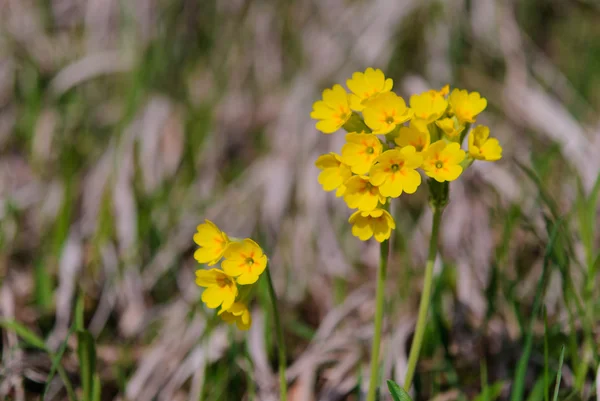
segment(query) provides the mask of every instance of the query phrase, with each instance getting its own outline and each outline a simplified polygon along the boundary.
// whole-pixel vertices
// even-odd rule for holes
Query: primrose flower
[[[443,130],[446,136],[451,140],[459,140],[461,132],[465,129],[465,126],[460,123],[456,117],[452,117],[448,118],[441,119],[435,122],[438,127]]]
[[[440,92],[434,90],[430,90],[417,95],[412,95],[410,98],[410,106],[414,113],[414,117],[424,121],[428,124],[440,118],[446,110],[448,105],[447,101]]]
[[[487,100],[481,97],[478,92],[473,92],[469,93],[465,90],[454,89],[451,93],[448,100],[453,112],[461,123],[465,123],[466,122],[471,123],[475,122],[475,117],[485,109],[487,105]]]
[[[382,143],[375,135],[360,133],[348,133],[346,136],[347,143],[343,146],[341,152],[342,162],[350,167],[352,172],[356,174],[366,174],[369,170],[374,160],[382,153]]]
[[[214,309],[220,306],[224,310],[229,309],[233,304],[238,293],[238,290],[234,278],[219,269],[213,268],[214,269],[205,270],[201,269],[196,271],[196,284],[202,287],[206,287],[201,298],[208,308]]]
[[[231,324],[235,322],[238,329],[246,331],[250,328],[252,320],[251,319],[251,315],[246,305],[240,302],[235,302],[230,308],[226,310],[222,309],[217,314],[227,323]]]
[[[428,176],[439,182],[450,181],[457,179],[464,169],[459,165],[465,159],[465,152],[461,149],[459,144],[455,142],[447,144],[443,139],[431,144],[424,154],[423,168]]]
[[[194,234],[193,239],[196,244],[201,247],[194,252],[194,257],[199,263],[213,265],[219,261],[223,255],[230,241],[226,233],[222,232],[214,223],[206,219],[205,222],[197,226],[197,232]]]
[[[348,94],[341,85],[337,84],[331,89],[326,89],[323,91],[322,100],[316,101],[313,105],[313,110],[311,113],[311,118],[319,120],[316,124],[316,129],[326,134],[330,134],[341,128],[348,120],[352,113],[349,106]]]
[[[350,106],[352,110],[361,111],[364,109],[365,102],[377,95],[381,93],[389,92],[392,89],[393,81],[390,77],[386,79],[383,72],[379,69],[367,68],[364,73],[362,72],[355,72],[352,76],[352,78],[347,80],[346,83],[352,94],[349,95]]]
[[[410,127],[401,127],[398,135],[394,140],[397,145],[402,148],[409,146],[413,146],[417,153],[423,152],[429,147],[430,143],[430,134],[427,129],[423,130],[418,129],[413,124],[413,119]]]
[[[357,175],[348,179],[345,184],[346,186],[346,190],[344,194],[344,198],[349,208],[354,209],[358,208],[361,211],[370,211],[378,207],[378,203],[385,203],[386,197],[381,194],[377,186],[372,185],[369,181],[369,176]]]
[[[407,146],[400,149],[394,149],[386,151],[376,159],[376,164],[370,169],[370,183],[378,187],[380,194],[386,197],[397,197],[401,195],[403,191],[410,194],[414,193],[421,182],[421,176],[415,169],[420,167],[423,161],[423,157],[417,153],[414,146]]]
[[[351,215],[348,221],[353,225],[352,230],[352,234],[360,239],[360,240],[365,241],[374,236],[378,242],[382,242],[390,237],[392,229],[396,228],[395,222],[389,212],[383,209],[376,209],[367,212],[361,211],[357,211]]]
[[[345,190],[344,182],[353,175],[349,166],[343,163],[341,157],[335,153],[332,152],[327,154],[322,155],[316,160],[315,165],[322,171],[318,177],[318,181],[322,186],[325,191],[331,191],[337,188],[336,196],[342,196]]]
[[[494,161],[499,160],[502,156],[502,148],[500,145],[498,140],[494,138],[489,138],[490,132],[489,127],[480,125],[480,126],[475,127],[469,136],[468,143],[469,154],[475,159],[490,161]]]
[[[241,241],[231,243],[224,254],[225,259],[221,265],[224,271],[227,275],[235,277],[238,284],[243,285],[253,284],[257,281],[261,273],[265,270],[267,263],[267,258],[260,246],[253,240],[247,238]]]
[[[373,134],[386,134],[392,131],[396,126],[409,120],[413,115],[412,110],[407,107],[403,99],[392,92],[385,92],[366,102],[363,112],[365,123],[368,127],[372,129]]]

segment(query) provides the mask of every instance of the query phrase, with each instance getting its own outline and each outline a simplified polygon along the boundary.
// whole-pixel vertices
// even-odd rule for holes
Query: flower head
[[[352,230],[352,234],[360,239],[360,240],[365,241],[374,236],[378,242],[382,242],[390,237],[391,233],[391,230],[396,228],[395,222],[390,214],[385,209],[376,209],[367,212],[361,211],[357,211],[351,215],[348,221],[353,225]]]
[[[376,96],[365,103],[365,107],[363,113],[365,124],[372,129],[374,134],[386,134],[392,131],[398,125],[407,121],[412,117],[413,113],[411,109],[407,108],[405,101],[393,92],[386,92]]]
[[[230,324],[235,322],[238,329],[243,330],[248,330],[250,327],[252,322],[251,315],[246,305],[240,302],[234,302],[230,308],[226,310],[222,309],[217,314],[226,322]]]
[[[257,281],[261,273],[265,270],[267,263],[267,258],[260,246],[251,239],[247,238],[241,241],[231,243],[224,254],[225,259],[222,263],[222,267],[225,273],[230,276],[236,277],[237,283],[241,285],[253,284]]]
[[[364,109],[365,102],[378,94],[388,92],[392,89],[393,84],[393,80],[389,78],[386,79],[383,73],[380,69],[367,68],[364,73],[362,72],[355,72],[352,76],[352,78],[347,80],[346,83],[352,94],[349,94],[350,106],[353,110],[360,111]]]
[[[458,178],[463,169],[459,164],[465,159],[465,152],[461,149],[459,144],[455,142],[447,144],[443,139],[431,144],[424,154],[423,168],[426,174],[439,182],[452,181]]]
[[[469,153],[473,158],[488,161],[494,161],[499,160],[502,156],[502,148],[500,145],[498,140],[494,138],[489,138],[490,132],[489,127],[480,125],[474,128],[470,134],[468,139]]]
[[[424,121],[428,124],[440,118],[446,110],[448,105],[447,101],[440,92],[434,90],[430,90],[417,95],[412,95],[410,98],[410,106],[414,113],[414,117]]]
[[[435,122],[438,127],[443,130],[446,136],[451,140],[459,140],[461,132],[465,129],[465,126],[459,122],[457,118],[452,117],[448,118],[441,119]]]
[[[336,196],[342,196],[345,190],[344,182],[353,175],[349,166],[343,163],[341,157],[335,153],[332,152],[327,154],[322,155],[316,160],[315,165],[322,171],[318,177],[318,181],[322,186],[325,191],[331,191],[337,188]]]
[[[374,160],[382,153],[382,143],[375,135],[359,133],[348,133],[346,136],[347,143],[342,147],[341,154],[343,163],[347,164],[355,174],[366,174],[369,170]]]
[[[411,127],[401,127],[398,135],[395,139],[395,143],[402,148],[408,146],[413,146],[417,153],[423,152],[429,147],[430,143],[430,134],[427,129],[423,130],[417,128],[412,122],[416,120],[411,120]]]
[[[448,100],[453,112],[461,123],[466,123],[464,122],[472,123],[475,121],[475,117],[485,109],[487,105],[487,100],[481,97],[478,92],[473,92],[469,93],[465,90],[454,89],[451,93]]]
[[[196,244],[201,247],[195,251],[194,258],[200,263],[205,263],[209,265],[214,265],[221,259],[229,243],[229,239],[226,233],[222,232],[215,224],[208,220],[205,220],[205,222],[197,226],[197,232],[194,234],[193,239]]]
[[[326,89],[323,91],[322,100],[316,101],[313,105],[313,110],[311,113],[311,118],[319,120],[316,124],[316,129],[326,134],[330,134],[341,128],[348,120],[352,114],[349,106],[348,95],[341,85],[337,84],[331,89]]]
[[[346,186],[346,190],[344,194],[344,198],[349,208],[353,209],[357,208],[362,211],[369,211],[375,209],[378,205],[378,203],[385,203],[386,197],[381,194],[377,186],[371,184],[367,176],[356,175],[348,179],[345,184]]]
[[[235,281],[235,279],[219,269],[213,268],[214,269],[205,270],[201,269],[196,271],[196,284],[202,287],[206,287],[201,298],[208,308],[214,309],[221,306],[223,310],[229,309],[233,304],[238,293],[238,290]]]
[[[417,153],[413,146],[407,146],[401,149],[394,149],[386,151],[376,159],[377,164],[372,167],[370,171],[370,182],[379,188],[379,192],[386,197],[397,197],[401,195],[403,191],[407,193],[414,193],[421,182],[421,175],[415,170],[422,164],[423,160],[421,154]]]

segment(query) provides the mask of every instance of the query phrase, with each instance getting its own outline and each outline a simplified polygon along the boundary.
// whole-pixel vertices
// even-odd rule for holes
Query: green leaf
[[[93,378],[93,383],[92,400],[90,401],[101,401],[101,382],[98,374],[96,373]]]
[[[0,322],[0,327],[3,327],[4,329],[13,331],[20,337],[28,344],[41,350],[48,351],[47,347],[44,340],[28,328],[17,322],[13,320],[6,320],[2,319]]]
[[[412,400],[408,393],[401,387],[398,384],[391,380],[387,380],[387,382],[388,388],[391,394],[394,401],[412,401]]]
[[[504,385],[504,381],[499,381],[489,386],[484,387],[481,393],[474,398],[473,401],[494,401],[498,399],[502,392]]]
[[[83,401],[93,401],[93,382],[96,369],[96,353],[94,340],[91,334],[86,330],[77,331],[78,343],[78,347],[77,351],[80,365],[80,370],[83,393]]]
[[[560,356],[556,382],[555,389],[553,397],[553,401],[557,401],[560,385],[562,372],[562,368],[564,360],[564,355],[565,349],[564,345],[563,345]]]

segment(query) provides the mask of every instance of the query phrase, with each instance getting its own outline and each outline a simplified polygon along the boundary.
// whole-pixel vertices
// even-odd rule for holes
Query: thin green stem
[[[284,336],[283,327],[281,323],[277,303],[277,298],[272,279],[270,271],[270,267],[267,267],[266,271],[269,293],[271,300],[276,331],[278,346],[279,379],[280,383],[280,401],[287,401],[286,361],[286,356]]]
[[[417,323],[413,340],[410,351],[407,370],[404,383],[404,389],[408,392],[411,386],[419,356],[425,331],[429,306],[430,302],[433,279],[433,271],[435,259],[437,252],[439,230],[443,208],[437,208],[433,207],[433,213],[432,230],[429,247],[429,251],[425,271],[423,290],[421,297]]]
[[[367,401],[376,401],[376,391],[378,387],[379,377],[379,356],[383,318],[385,283],[386,278],[389,252],[389,240],[386,240],[381,243],[380,250],[380,259],[379,268],[377,273],[376,294],[376,307],[374,325],[374,334],[371,355],[371,371],[368,391],[367,396]]]

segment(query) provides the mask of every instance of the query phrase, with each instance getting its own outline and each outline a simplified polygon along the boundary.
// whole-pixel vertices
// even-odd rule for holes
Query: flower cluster
[[[501,159],[502,149],[497,139],[490,138],[489,128],[483,125],[470,129],[476,118],[487,106],[487,100],[478,93],[457,89],[450,90],[448,84],[440,90],[431,90],[410,97],[408,106],[403,98],[392,92],[393,80],[385,77],[380,69],[367,68],[364,72],[356,72],[346,82],[350,94],[340,84],[324,90],[322,99],[314,103],[311,117],[317,121],[316,128],[327,135],[343,128],[347,131],[346,141],[339,154],[332,152],[319,157],[315,164],[321,171],[318,180],[326,192],[336,190],[336,196],[342,197],[351,209],[357,209],[349,219],[353,234],[362,240],[367,240],[373,237],[380,243],[389,238],[396,224],[385,206],[389,198],[399,197],[403,193],[413,194],[422,182],[418,168],[427,176],[439,183],[449,182],[457,179],[474,160],[495,161]],[[468,134],[468,151],[462,150],[461,145]]]
[[[201,269],[196,271],[196,284],[205,288],[201,298],[208,308],[214,309],[220,307],[218,314],[223,320],[229,323],[235,323],[240,330],[247,330],[251,324],[251,317],[247,305],[248,291],[242,291],[242,287],[251,285],[257,282],[267,265],[267,258],[260,246],[251,239],[232,239],[208,219],[203,224],[197,225],[197,231],[193,238],[195,243],[201,247],[194,252],[194,258],[200,263],[212,266],[218,263],[222,258],[221,268]]]

